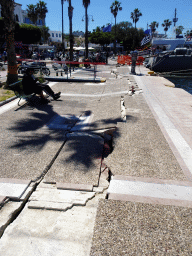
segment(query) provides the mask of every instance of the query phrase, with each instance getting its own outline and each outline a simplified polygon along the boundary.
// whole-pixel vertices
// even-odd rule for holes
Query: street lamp
[[[83,22],[85,17],[86,19],[85,24],[85,51],[86,49],[85,54],[85,59],[89,58],[88,57],[88,29],[89,17],[92,17],[92,23],[94,20],[92,15],[87,15],[85,16],[85,14],[82,18],[82,20]]]
[[[92,17],[92,21],[91,19],[92,23],[94,21],[93,16],[92,15],[88,15],[88,19],[89,21],[89,16],[91,16]],[[82,21],[84,21],[85,15],[82,17]]]

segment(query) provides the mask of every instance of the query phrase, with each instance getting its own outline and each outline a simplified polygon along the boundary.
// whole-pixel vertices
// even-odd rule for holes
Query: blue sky
[[[122,11],[119,11],[117,18],[117,23],[124,21],[132,22],[130,15],[132,11],[137,7],[143,14],[136,26],[139,28],[147,29],[147,23],[149,24],[154,21],[159,22],[159,28],[157,29],[159,33],[164,33],[163,28],[161,25],[165,19],[173,20],[176,7],[178,20],[177,25],[182,25],[186,29],[192,29],[192,0],[160,0],[156,1],[148,0],[143,1],[143,0],[132,1],[128,0],[120,0],[122,8]],[[91,0],[88,9],[88,13],[90,16],[89,27],[89,31],[91,31],[98,26],[102,26],[108,23],[114,24],[114,18],[110,11],[110,6],[114,0]],[[62,17],[61,0],[44,0],[45,3],[47,3],[48,12],[46,18],[46,25],[52,30],[62,30],[62,25],[61,21]],[[82,22],[82,19],[85,13],[85,10],[82,4],[83,0],[71,0],[74,8],[73,17],[73,31],[85,31],[85,22]],[[69,34],[68,4],[68,3],[64,1],[64,32]],[[28,4],[32,4],[31,0],[14,0],[18,3],[22,4],[22,9],[26,9]],[[168,30],[168,35],[172,37],[173,26]],[[37,0],[32,2],[35,4],[40,0]],[[94,22],[92,22],[92,17],[93,15]]]

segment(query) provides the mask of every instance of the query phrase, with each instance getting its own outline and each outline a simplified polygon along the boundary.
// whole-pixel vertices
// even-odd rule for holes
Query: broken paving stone
[[[85,191],[87,191],[92,192],[93,190],[93,186],[91,185],[80,184],[64,183],[57,183],[57,189],[70,190]]]
[[[28,204],[28,208],[39,209],[45,209],[50,210],[48,209],[57,210],[65,210],[72,207],[73,206],[81,205],[82,206],[86,205],[86,202],[94,197],[96,193],[95,192],[77,191],[64,190],[52,189],[48,189],[38,188],[33,194],[30,199],[30,201]]]
[[[65,211],[71,208],[74,205],[71,203],[59,203],[53,202],[37,201],[30,201],[28,204],[28,208],[31,209],[48,210]]]

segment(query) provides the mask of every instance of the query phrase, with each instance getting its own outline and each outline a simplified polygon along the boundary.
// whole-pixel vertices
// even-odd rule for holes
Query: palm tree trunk
[[[13,32],[9,33],[6,33],[7,52],[8,67],[7,84],[8,85],[10,84],[18,81],[17,65],[15,49],[14,40],[14,36]]]
[[[69,19],[70,35],[70,61],[73,61],[73,42],[72,27],[72,22],[73,8],[71,5],[71,0],[69,0],[69,7],[68,11]]]
[[[114,45],[115,57],[116,55],[116,15],[115,17],[115,41]]]
[[[14,37],[15,21],[14,23],[14,1],[12,0],[3,0],[2,2],[1,0],[2,15],[4,18],[5,30],[5,34],[7,46],[7,54],[8,68],[7,81],[7,85],[8,85],[17,81],[18,81],[17,66],[16,56],[15,52]]]
[[[88,18],[87,11],[87,7],[85,7],[85,59],[89,58],[88,57]]]
[[[62,6],[62,42],[63,54],[64,57],[65,48],[64,41],[64,33],[63,29],[64,31],[63,22],[63,1],[61,2]]]

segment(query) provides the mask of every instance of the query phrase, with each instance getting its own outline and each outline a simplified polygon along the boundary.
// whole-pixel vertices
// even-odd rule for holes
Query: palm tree
[[[41,20],[42,19],[43,24],[42,24],[44,28],[45,29],[40,30],[43,32],[43,42],[45,42],[45,33],[44,33],[46,29],[45,26],[45,22],[46,14],[48,11],[47,7],[46,6],[47,4],[43,1],[39,1],[39,3],[37,3],[36,8],[37,14],[38,12],[38,16]]]
[[[45,26],[45,22],[46,14],[48,11],[47,7],[46,6],[47,4],[43,1],[39,1],[39,3],[37,3],[36,8],[36,10],[40,19],[42,19],[43,23],[43,26]]]
[[[182,26],[178,26],[176,29],[176,35],[178,35],[182,34],[182,33],[184,29],[184,27]]]
[[[139,20],[139,17],[143,15],[142,14],[138,8],[136,8],[136,10],[135,8],[133,12],[131,12],[131,18],[133,21],[134,24],[135,22],[135,27],[136,29],[136,24]]]
[[[165,36],[166,34],[166,33],[171,25],[172,25],[172,22],[168,19],[163,21],[165,22],[163,23],[162,24],[163,28],[164,26]]]
[[[154,21],[148,26],[151,28],[152,34],[152,38],[154,35],[155,30],[156,32],[156,27],[157,29],[159,25],[160,24],[155,21]]]
[[[37,10],[37,6],[32,4],[27,5],[28,8],[26,9],[27,13],[27,14],[29,18],[33,23],[33,24],[37,25],[38,14]]]
[[[71,0],[65,0],[63,1],[68,1],[69,3],[68,11],[69,21],[69,26],[70,30],[69,28],[70,36],[70,61],[73,61],[73,40],[72,27],[72,23],[73,9],[74,9],[71,4]]]
[[[88,57],[88,19],[87,10],[90,3],[90,0],[83,0],[83,5],[85,9],[85,59],[89,58]]]
[[[4,28],[6,41],[7,47],[7,54],[8,66],[7,85],[18,81],[17,66],[16,56],[15,52],[14,37],[15,23],[14,16],[14,12],[15,4],[14,0],[1,0],[1,11],[2,16],[4,19]]]
[[[115,45],[114,43],[115,55],[116,53],[116,17],[118,13],[118,11],[121,11],[122,10],[121,3],[118,1],[114,1],[110,7],[111,11],[111,12],[114,16],[115,20]]]

